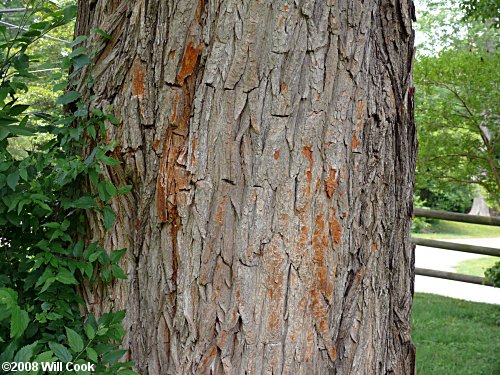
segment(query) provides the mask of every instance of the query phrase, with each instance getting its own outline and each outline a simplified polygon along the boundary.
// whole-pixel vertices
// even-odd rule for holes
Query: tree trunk
[[[490,216],[490,210],[486,204],[486,201],[483,194],[479,188],[475,188],[477,189],[476,194],[473,201],[472,202],[472,207],[469,212],[469,215]]]
[[[104,233],[99,217],[90,217],[93,238],[98,238],[109,248],[128,248],[123,264],[129,279],[104,287],[87,286],[86,295],[90,308],[98,314],[109,308],[127,308],[125,345],[141,374],[414,374],[415,353],[409,336],[414,274],[414,249],[409,240],[416,147],[411,80],[414,35],[411,26],[413,7],[411,0],[345,1],[323,0],[137,0],[80,0],[76,33],[87,34],[97,27],[112,35],[92,68],[97,107],[112,105],[121,125],[108,128],[108,138],[119,142],[114,154],[124,162],[107,173],[116,184],[133,183],[133,192],[112,202],[118,218],[112,232]]]

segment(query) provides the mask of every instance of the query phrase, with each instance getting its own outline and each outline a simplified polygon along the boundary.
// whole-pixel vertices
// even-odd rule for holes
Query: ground
[[[412,337],[417,349],[417,375],[500,375],[500,305],[500,289],[421,276],[417,276],[412,319]],[[475,275],[481,275],[485,266],[493,264],[497,258],[418,246],[416,252],[416,266]],[[453,241],[491,247],[500,247],[500,232],[498,227],[494,227],[448,222],[436,222],[432,228],[434,233],[414,235],[420,237],[436,239],[449,239]],[[463,299],[486,301],[492,304],[474,303]],[[461,299],[448,298],[441,295],[451,295]],[[417,293],[428,291],[436,294]]]
[[[430,294],[416,293],[414,303],[412,321],[412,337],[417,349],[417,374],[422,375],[500,375],[500,307],[495,305],[469,302]]]

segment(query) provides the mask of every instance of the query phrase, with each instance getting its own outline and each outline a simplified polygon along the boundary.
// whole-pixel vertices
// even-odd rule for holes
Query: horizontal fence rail
[[[451,272],[439,271],[430,269],[422,268],[415,268],[415,272],[417,275],[426,276],[444,279],[464,282],[469,283],[482,285],[493,286],[491,282],[490,282],[484,278],[480,277],[461,274]]]
[[[414,217],[424,217],[443,220],[495,226],[500,226],[500,217],[492,217],[464,214],[418,208],[414,208]],[[422,246],[445,249],[469,253],[500,257],[500,249],[443,241],[420,238],[411,238],[416,245]],[[492,286],[494,285],[486,279],[482,277],[473,276],[450,272],[421,268],[415,268],[415,275],[426,276],[469,283]]]
[[[474,215],[455,213],[444,211],[433,210],[418,208],[414,208],[414,217],[424,217],[452,221],[462,222],[485,225],[500,226],[500,217],[494,217]]]
[[[443,241],[428,239],[420,238],[412,238],[412,241],[418,245],[428,247],[438,248],[451,250],[469,253],[494,256],[500,257],[500,249],[498,248],[485,247],[473,245],[465,244]]]

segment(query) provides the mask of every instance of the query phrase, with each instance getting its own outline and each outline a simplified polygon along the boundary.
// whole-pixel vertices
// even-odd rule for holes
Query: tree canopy
[[[417,192],[425,196],[425,191],[434,190],[437,194],[445,192],[451,197],[462,191],[462,198],[473,195],[472,186],[476,185],[484,189],[491,205],[498,208],[500,204],[500,140],[498,103],[499,99],[499,80],[498,75],[499,57],[497,48],[498,30],[483,22],[471,18],[463,19],[463,14],[457,6],[441,4],[439,7],[431,6],[418,23],[419,30],[427,36],[417,55],[414,74],[417,93],[416,98],[416,119],[419,131],[420,148],[417,166]]]

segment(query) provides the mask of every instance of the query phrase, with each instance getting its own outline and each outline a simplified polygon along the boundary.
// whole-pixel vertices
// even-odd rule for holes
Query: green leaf
[[[118,263],[121,259],[126,253],[127,249],[124,248],[124,249],[115,250],[111,252],[110,257],[111,262],[114,263]]]
[[[27,345],[21,348],[16,354],[14,358],[14,362],[27,362],[31,360],[33,356],[34,352],[34,350],[36,347],[39,341],[35,341],[35,342],[29,345]]]
[[[7,184],[13,191],[15,190],[19,180],[20,174],[19,176],[19,171],[14,171],[14,172],[8,175],[7,178]]]
[[[42,225],[42,227],[44,227],[52,229],[59,229],[61,226],[61,224],[57,222],[49,222]]]
[[[109,40],[112,39],[112,36],[109,34],[105,32],[101,29],[97,28],[96,30],[95,28],[96,33]]]
[[[80,69],[90,63],[90,60],[88,56],[86,55],[80,55],[74,58],[73,59],[73,63],[76,70]]]
[[[138,373],[130,369],[122,369],[118,371],[118,375],[139,375]]]
[[[119,125],[120,123],[120,121],[113,115],[112,114],[108,114],[107,116],[109,121],[110,121],[111,124],[115,125]]]
[[[97,205],[95,199],[96,198],[94,198],[90,196],[83,196],[78,199],[70,204],[70,207],[86,209],[94,208],[98,206]]]
[[[73,249],[73,256],[78,257],[80,257],[82,254],[83,253],[84,241],[80,239],[75,245]]]
[[[37,355],[34,361],[39,363],[42,362],[52,362],[54,358],[53,355],[54,354],[52,350],[48,350]]]
[[[97,336],[102,336],[106,334],[107,333],[109,329],[105,327],[102,327],[101,329],[100,327],[96,333]]]
[[[73,20],[71,19],[75,18],[77,11],[77,6],[75,5],[70,5],[66,7],[62,10],[62,11],[65,20],[68,21]]]
[[[13,117],[2,115],[0,115],[0,126],[6,126],[11,124],[18,123],[19,121],[18,119]]]
[[[127,275],[124,272],[120,266],[116,265],[112,265],[111,267],[113,276],[118,279],[127,279]]]
[[[98,357],[97,353],[93,348],[89,347],[86,350],[87,355],[90,360],[96,363],[98,362]]]
[[[25,181],[29,180],[28,179],[28,174],[26,168],[20,168],[19,171],[20,177]]]
[[[111,166],[115,166],[121,164],[121,161],[118,160],[107,156],[103,154],[98,156],[98,160],[102,161],[105,164]]]
[[[89,280],[91,278],[93,274],[93,265],[91,263],[85,262],[84,264],[85,274]]]
[[[63,362],[70,362],[73,358],[71,354],[66,347],[58,343],[54,342],[49,342],[49,344],[48,344],[50,348],[59,359]]]
[[[29,108],[29,105],[16,105],[12,107],[11,107],[9,111],[11,116],[17,116],[24,112],[25,110]]]
[[[66,334],[70,348],[72,349],[74,353],[78,353],[82,351],[84,348],[84,343],[81,337],[77,332],[70,328],[66,327],[65,326],[66,332]]]
[[[107,230],[110,230],[112,227],[116,218],[116,215],[113,210],[110,206],[105,206],[104,209],[103,213],[104,219],[104,223]]]
[[[113,183],[112,183],[109,181],[105,181],[104,184],[105,184],[105,188],[108,194],[112,197],[116,195],[117,194],[117,190]]]
[[[3,87],[1,88],[0,89],[0,104],[3,103],[7,96],[10,90],[10,87]]]
[[[112,278],[111,276],[111,272],[106,268],[104,269],[102,269],[100,273],[101,277],[104,282],[110,282]]]
[[[29,27],[31,29],[39,30],[43,30],[49,27],[50,27],[51,23],[47,21],[42,21],[40,22],[36,22],[32,23]]]
[[[64,268],[60,268],[58,273],[56,277],[57,281],[61,282],[61,283],[69,285],[72,284],[78,284],[77,280],[75,278],[71,272],[68,269]]]
[[[8,288],[0,288],[0,304],[4,304],[10,308],[17,306],[17,300],[18,296],[17,292],[12,289]]]
[[[1,162],[0,165],[0,172],[4,172],[9,169],[12,164],[13,163],[7,162]]]
[[[62,96],[58,97],[56,101],[56,104],[65,105],[74,102],[80,98],[81,96],[81,94],[79,92],[75,91],[70,91],[68,92]]]
[[[11,317],[10,333],[12,338],[17,338],[22,336],[27,327],[29,323],[29,316],[27,312],[19,308],[19,306],[15,306],[12,310]]]
[[[45,282],[40,292],[41,293],[45,292],[56,280],[56,277],[49,277]]]
[[[66,90],[66,89],[68,86],[68,82],[66,81],[59,83],[53,86],[52,90],[54,91],[52,92],[62,91]]]
[[[84,329],[87,336],[90,340],[93,340],[95,336],[95,331],[91,324],[87,323],[86,325],[85,323]]]
[[[35,132],[35,130],[33,129],[28,128],[24,126],[18,125],[20,126],[9,126],[8,129],[12,134],[20,136],[32,136]]]
[[[95,140],[96,138],[96,130],[94,126],[93,125],[89,125],[87,129],[87,130],[89,134],[92,138],[93,139]]]
[[[72,48],[77,45],[87,40],[87,36],[81,35],[77,37],[71,42],[66,44],[66,45],[68,48]]]
[[[87,53],[87,48],[85,47],[79,47],[75,49],[67,56],[69,58],[73,58],[78,56],[83,55]]]
[[[29,58],[26,54],[22,53],[20,55],[15,58],[14,57],[13,64],[15,69],[20,70],[28,69],[29,65]]]
[[[126,352],[126,350],[113,350],[103,355],[102,360],[103,363],[114,363],[121,359]]]
[[[96,261],[101,255],[104,252],[101,250],[99,250],[93,253],[88,257],[88,261],[92,263]]]
[[[133,186],[131,185],[126,185],[118,188],[118,194],[123,195],[127,194],[131,191],[132,191]]]

